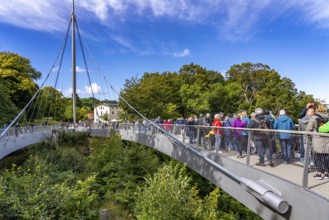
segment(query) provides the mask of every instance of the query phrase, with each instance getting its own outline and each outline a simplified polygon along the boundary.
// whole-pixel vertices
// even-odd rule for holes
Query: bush
[[[192,219],[218,219],[217,203],[219,192],[217,188],[208,196],[203,200],[197,196],[198,192],[196,188],[191,186],[191,178],[186,173],[186,167],[179,164],[172,163],[164,166],[152,177],[147,178],[145,187],[139,188],[135,209],[135,214],[138,219],[146,220],[157,219],[167,220],[175,219],[179,220]]]
[[[130,144],[129,146],[123,145],[119,136],[114,135],[106,139],[93,139],[91,143],[93,151],[92,151],[88,165],[90,172],[97,172],[96,185],[100,198],[109,199],[117,203],[122,208],[132,210],[134,205],[135,197],[134,193],[137,187],[143,184],[147,175],[152,174],[157,171],[157,170],[160,165],[159,161],[152,150],[144,146],[137,144]]]
[[[96,219],[99,213],[92,209],[92,205],[96,198],[96,194],[91,188],[96,178],[92,176],[83,181],[79,180],[72,185],[72,176],[68,173],[65,181],[59,182],[55,182],[47,173],[45,169],[47,165],[44,160],[35,157],[31,157],[25,167],[14,167],[10,170],[5,170],[0,177],[0,218],[3,219]]]
[[[71,146],[75,146],[88,145],[88,142],[89,132],[84,132],[66,131],[61,131],[59,137],[59,144]]]

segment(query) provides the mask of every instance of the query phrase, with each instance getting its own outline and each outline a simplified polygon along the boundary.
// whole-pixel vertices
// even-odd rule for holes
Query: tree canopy
[[[224,77],[222,73],[206,69],[198,65],[192,63],[188,65],[184,65],[178,72],[150,73],[146,73],[140,78],[132,78],[125,83],[124,88],[121,92],[121,96],[134,106],[135,108],[147,117],[152,119],[158,116],[165,118],[176,118],[181,116],[186,117],[208,112],[212,114],[220,112],[233,113],[239,110],[246,110],[250,113],[257,107],[271,110],[274,114],[278,114],[280,109],[284,109],[292,116],[297,119],[302,108],[304,108],[307,102],[314,99],[312,95],[307,95],[305,92],[297,90],[294,83],[289,78],[281,77],[279,73],[265,64],[246,62],[248,63],[235,64],[226,72]],[[130,118],[138,117],[126,104],[120,103],[126,113],[125,117]]]
[[[0,77],[7,82],[7,90],[9,93],[11,101],[16,104],[20,108],[24,107],[24,103],[26,104],[31,98],[36,91],[39,86],[34,82],[41,77],[41,73],[33,68],[29,59],[23,57],[17,54],[8,52],[0,52]]]

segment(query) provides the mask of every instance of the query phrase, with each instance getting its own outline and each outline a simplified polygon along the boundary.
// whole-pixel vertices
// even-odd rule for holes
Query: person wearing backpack
[[[276,153],[277,155],[277,149],[275,137],[274,133],[269,133],[270,140],[269,141],[270,147],[272,148],[272,152],[273,156],[277,157]],[[275,118],[270,110],[267,109],[264,111],[266,119],[269,121],[269,129],[273,129],[273,127],[275,122]]]
[[[247,153],[248,145],[248,132],[246,131],[242,131],[242,141],[243,151]],[[244,127],[248,127],[247,126],[250,122],[251,121],[247,115],[247,111],[246,110],[242,110],[241,113],[241,120],[247,125]],[[253,148],[252,146],[251,149]]]
[[[255,111],[256,115],[254,119],[251,120],[247,127],[250,128],[256,129],[260,129],[265,130],[263,131],[253,131],[251,132],[256,146],[259,158],[259,162],[255,165],[261,166],[265,166],[264,157],[264,152],[265,150],[266,157],[271,167],[275,167],[272,161],[272,151],[269,144],[269,136],[268,131],[266,131],[270,126],[269,122],[265,117],[261,108],[256,108]]]

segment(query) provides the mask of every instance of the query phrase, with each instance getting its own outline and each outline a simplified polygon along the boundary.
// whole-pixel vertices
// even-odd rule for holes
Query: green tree
[[[267,76],[269,79],[266,87],[262,89],[260,93],[257,95],[257,99],[256,106],[261,106],[264,108],[272,109],[273,113],[277,115],[281,109],[285,109],[288,112],[293,112],[296,107],[295,105],[295,101],[297,93],[297,90],[295,89],[295,85],[290,79],[286,78],[281,79],[277,73],[272,73]],[[270,76],[274,74],[276,76]]]
[[[203,112],[210,112],[211,108],[209,101],[207,98],[211,89],[213,84],[220,84],[224,82],[224,78],[219,72],[208,70],[198,65],[192,63],[188,65],[184,65],[179,71],[179,75],[181,83],[182,82],[180,87],[179,94],[182,102],[183,110],[182,115],[186,116],[190,116],[192,114],[198,114]]]
[[[152,119],[160,115],[163,118],[175,118],[181,116],[185,117],[196,114],[208,112],[213,114],[221,111],[225,113],[234,112],[241,110],[245,110],[252,112],[257,107],[271,110],[277,115],[280,109],[285,109],[296,120],[299,116],[299,112],[306,104],[313,97],[297,90],[294,83],[288,78],[284,77],[282,78],[279,73],[265,64],[248,62],[234,65],[227,71],[225,79],[220,72],[205,69],[198,65],[192,63],[188,65],[184,65],[177,73],[163,72],[165,73],[146,73],[140,78],[135,77],[127,81],[121,95],[139,111],[147,117]],[[139,118],[130,107],[122,102],[120,104],[124,110],[122,116],[126,119],[134,119]]]
[[[100,101],[98,99],[91,97],[87,98],[80,98],[80,101],[81,107],[87,107],[91,109],[92,111],[94,107],[94,106],[100,104]],[[104,103],[104,101],[101,102]]]
[[[0,126],[10,123],[13,118],[14,120],[14,118],[18,112],[18,110],[17,108],[10,98],[9,89],[6,82],[3,78],[0,77],[0,104],[1,102],[0,109]]]
[[[226,75],[228,82],[236,82],[241,85],[244,101],[248,104],[253,106],[256,104],[257,94],[265,87],[268,82],[267,80],[272,80],[265,76],[275,71],[271,70],[269,66],[259,63],[254,64],[252,63],[244,63],[242,64],[235,64],[227,71]]]
[[[102,117],[103,120],[107,122],[109,119],[110,118],[108,113],[106,112]]]
[[[257,107],[259,107],[272,110],[275,115],[277,115],[280,109],[284,109],[293,116],[294,119],[298,119],[300,110],[305,107],[300,103],[306,103],[310,96],[299,94],[294,84],[290,79],[285,77],[283,78],[273,69],[272,69],[267,65],[259,63],[243,63],[241,64],[237,64],[232,66],[226,75],[228,83],[235,82],[241,86],[240,90],[241,94],[240,98],[236,99],[240,104],[238,109],[244,109],[252,111]]]
[[[192,64],[182,66],[182,67],[179,71],[179,75],[182,83],[184,84],[193,85],[199,85],[202,89],[209,88],[211,84],[224,82],[224,77],[218,72],[210,70],[208,70],[201,66],[196,64],[190,63]]]
[[[59,91],[50,86],[46,86],[41,89],[38,96],[37,97],[31,105],[27,113],[29,118],[38,119],[49,118],[53,118],[57,120],[61,120],[62,117],[63,119],[64,111],[64,102],[62,98],[63,94]]]
[[[172,103],[176,105],[177,112],[174,112],[175,115],[179,114],[180,106],[180,99],[177,95],[180,87],[177,73],[172,73],[166,72],[162,74],[156,73],[145,73],[140,80],[133,78],[130,80],[126,81],[125,88],[121,93],[121,96],[130,103],[133,103],[135,109],[136,109],[149,118],[155,118],[159,116],[164,117],[167,113],[168,109],[164,108],[168,103]],[[134,114],[134,113],[125,103],[121,102],[120,104],[127,113]]]
[[[88,119],[87,115],[91,110],[90,108],[86,106],[81,106],[83,107],[77,108],[77,120],[79,120],[77,121],[84,120]]]
[[[93,150],[88,164],[89,170],[97,173],[96,180],[96,187],[98,190],[100,197],[104,199],[106,198],[116,202],[120,206],[124,209],[132,210],[134,205],[136,188],[144,183],[144,179],[146,175],[155,173],[159,166],[159,160],[151,149],[145,148],[144,146],[133,143],[125,143],[124,148],[119,136],[113,133],[109,139],[93,139],[91,143]]]
[[[61,173],[62,180],[54,182],[52,177],[55,173],[48,173],[48,169],[54,171],[43,159],[36,157],[31,157],[25,166],[16,168],[15,166],[10,170],[6,170],[1,173],[0,182],[0,219],[78,219],[93,219],[97,218],[98,213],[92,210],[92,205],[96,199],[96,195],[91,188],[95,180],[95,176],[90,176],[83,181],[79,180],[77,181],[71,172]]]
[[[137,195],[137,200],[135,208],[135,214],[137,219],[146,219],[150,220],[155,219],[169,219],[167,220],[176,219],[218,219],[217,202],[219,194],[218,188],[203,200],[197,196],[198,192],[196,188],[191,186],[191,178],[186,173],[186,167],[179,164],[174,164],[173,163],[163,166],[153,177],[146,178],[146,184],[144,188],[139,188]]]
[[[228,113],[231,112],[231,113],[236,111],[242,107],[243,102],[239,102],[242,98],[242,90],[241,85],[235,82],[229,82],[227,83],[217,83],[212,85],[207,97],[210,107],[210,112],[214,114],[214,113],[218,113],[219,111]]]
[[[14,53],[8,52],[0,52],[0,77],[6,81],[8,84],[7,90],[8,89],[11,101],[20,109],[24,107],[31,98],[36,91],[38,87],[35,81],[41,77],[41,73],[33,68],[31,64],[30,60],[19,55]]]
[[[209,103],[207,98],[207,94],[199,85],[193,84],[191,85],[185,84],[181,86],[179,93],[180,97],[181,97],[182,103],[185,108],[184,116],[185,115],[197,114],[201,112],[208,112],[210,109]]]

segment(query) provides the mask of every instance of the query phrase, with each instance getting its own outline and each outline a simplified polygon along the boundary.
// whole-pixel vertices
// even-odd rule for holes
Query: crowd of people
[[[329,138],[325,138],[315,137],[311,135],[304,135],[292,134],[289,131],[296,130],[314,132],[329,132],[329,122],[323,124],[323,117],[315,113],[314,104],[310,103],[302,110],[298,125],[296,126],[291,117],[289,117],[284,109],[280,110],[278,117],[274,116],[271,111],[258,108],[248,116],[247,111],[239,111],[234,114],[225,114],[221,112],[214,115],[212,120],[210,114],[196,116],[185,119],[179,117],[176,121],[170,120],[162,120],[158,117],[153,123],[160,124],[165,131],[169,133],[180,134],[179,125],[185,125],[184,130],[189,139],[190,144],[198,143],[200,145],[203,139],[210,131],[213,136],[215,152],[222,153],[222,150],[229,151],[235,151],[238,158],[242,158],[246,154],[248,147],[248,137],[251,132],[251,153],[257,153],[259,158],[258,166],[265,166],[265,156],[269,166],[274,167],[273,159],[280,155],[283,163],[288,164],[292,162],[292,147],[297,141],[300,152],[300,160],[303,165],[306,152],[310,157],[309,161],[313,162],[318,172],[316,173],[315,178],[320,179],[329,178]],[[248,131],[242,128],[251,128],[258,130]],[[211,126],[211,128],[201,128],[196,126]],[[288,132],[275,132],[275,130],[287,130]],[[307,153],[305,149],[308,149]]]

